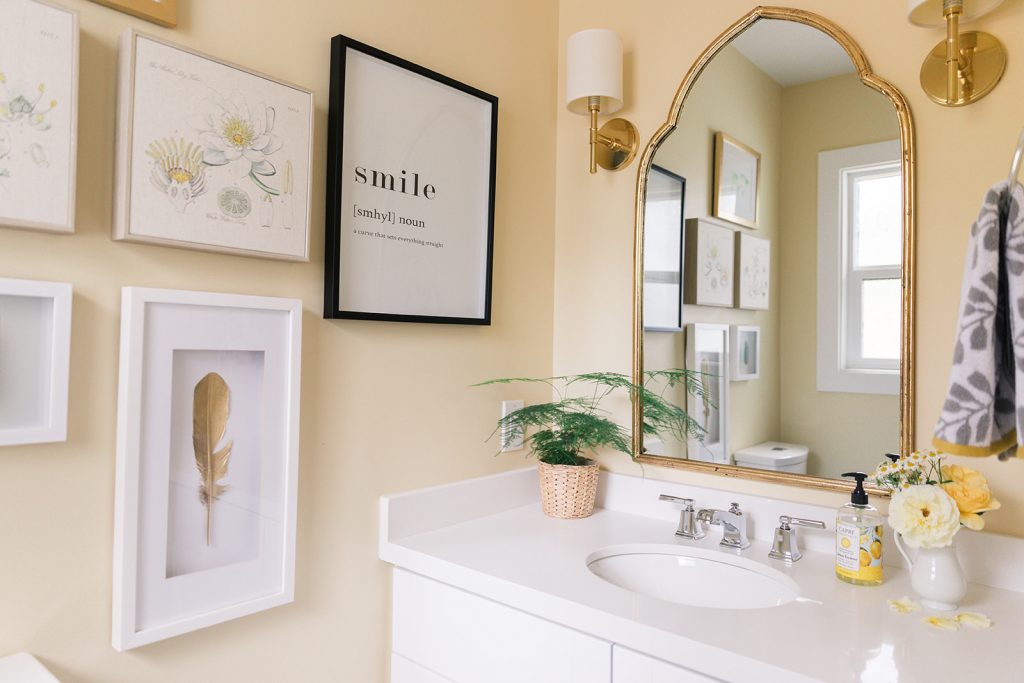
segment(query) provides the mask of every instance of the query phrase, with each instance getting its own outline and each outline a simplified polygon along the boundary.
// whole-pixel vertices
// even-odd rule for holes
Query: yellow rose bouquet
[[[880,464],[874,474],[876,485],[893,492],[890,508],[889,523],[913,547],[933,548],[949,546],[961,525],[975,531],[984,528],[983,513],[999,509],[1001,505],[992,495],[986,478],[975,470],[959,465],[943,465],[941,454],[935,451],[913,453]]]

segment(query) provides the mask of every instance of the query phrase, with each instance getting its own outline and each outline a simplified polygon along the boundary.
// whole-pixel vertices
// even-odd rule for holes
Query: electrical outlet
[[[522,450],[524,446],[522,433],[513,441],[510,444],[507,439],[507,429],[503,428],[501,435],[501,442],[504,446],[501,452],[506,452]],[[501,405],[501,416],[504,417],[524,407],[524,400],[504,400]]]

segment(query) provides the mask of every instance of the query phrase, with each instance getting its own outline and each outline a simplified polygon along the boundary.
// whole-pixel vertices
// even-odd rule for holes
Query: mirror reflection
[[[681,388],[661,388],[705,427],[703,440],[644,440],[645,454],[833,478],[849,470],[872,471],[884,453],[900,449],[901,272],[903,245],[900,122],[890,99],[863,84],[847,52],[826,33],[799,23],[762,18],[714,56],[687,96],[676,128],[657,150],[648,176],[644,223],[644,370],[684,367],[702,373],[705,396],[687,396]]]

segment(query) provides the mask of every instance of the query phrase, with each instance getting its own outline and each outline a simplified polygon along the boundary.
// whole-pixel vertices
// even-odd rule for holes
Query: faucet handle
[[[694,499],[690,498],[685,498],[664,494],[659,494],[659,501],[665,501],[679,504],[684,506],[687,511],[693,511]]]
[[[785,515],[780,515],[779,519],[780,529],[787,531],[791,529],[790,525],[794,525],[821,529],[825,529],[826,527],[825,523],[821,521],[802,518],[793,517]]]
[[[729,512],[733,514],[742,515],[743,513],[738,502],[732,502],[730,505]]]
[[[800,526],[823,529],[827,527],[823,521],[780,515],[779,520],[780,525],[775,531],[772,548],[769,554],[770,558],[793,562],[800,560],[802,556],[798,544],[796,530],[792,526]]]
[[[666,494],[660,494],[659,500],[675,503],[683,506],[680,512],[680,518],[677,530],[676,535],[693,540],[701,540],[705,535],[704,525],[698,520],[698,516],[694,507],[694,500],[690,498],[686,498],[678,497]]]

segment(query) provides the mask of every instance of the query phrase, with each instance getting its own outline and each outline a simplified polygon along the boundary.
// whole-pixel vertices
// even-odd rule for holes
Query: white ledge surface
[[[835,580],[832,551],[835,510],[602,472],[601,507],[583,521],[546,518],[540,510],[535,468],[381,498],[380,558],[388,563],[723,681],[832,681],[853,682],[985,680],[993,682],[1021,680],[1014,656],[1024,624],[1024,598],[1013,568],[1004,564],[1024,556],[1024,541],[978,533],[961,545],[970,549],[968,576],[991,585],[972,584],[960,610],[983,612],[996,624],[988,631],[939,631],[923,623],[923,617],[938,613],[925,610],[905,617],[889,611],[887,599],[912,595],[907,572],[898,566],[896,549],[887,544],[886,582],[880,587],[857,587]],[[790,604],[769,609],[724,610],[677,605],[629,592],[592,575],[584,562],[590,553],[606,546],[625,544],[694,545],[727,553],[718,547],[719,533],[696,542],[674,536],[678,509],[655,501],[659,492],[696,498],[698,507],[723,507],[734,500],[752,517],[753,545],[742,554],[788,574],[800,587],[800,597]],[[823,519],[830,529],[801,535],[804,558],[791,566],[768,558],[769,540],[779,513]]]

